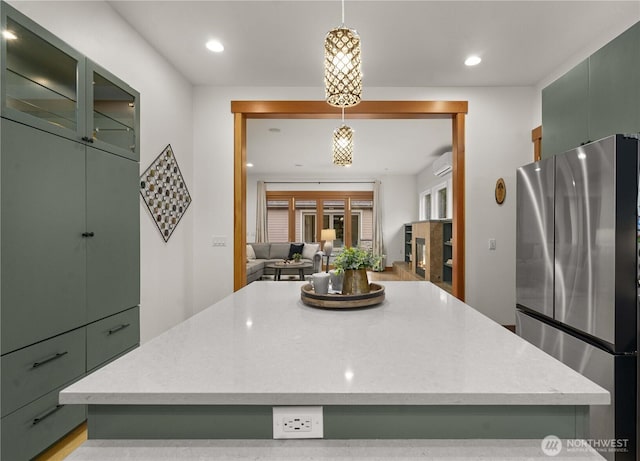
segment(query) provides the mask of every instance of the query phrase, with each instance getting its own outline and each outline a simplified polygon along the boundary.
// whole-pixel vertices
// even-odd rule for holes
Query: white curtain
[[[267,211],[266,188],[266,184],[262,181],[258,181],[257,186],[256,220],[256,227],[255,242],[267,242],[268,238],[267,233]]]
[[[382,218],[382,206],[381,183],[379,180],[375,180],[373,187],[373,254],[382,258],[381,270],[384,270],[385,260],[383,241]]]

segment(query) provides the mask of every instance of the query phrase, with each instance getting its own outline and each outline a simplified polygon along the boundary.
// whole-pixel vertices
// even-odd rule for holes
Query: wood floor
[[[59,461],[63,460],[83,443],[87,440],[87,426],[85,422],[72,431],[40,455],[35,458],[35,461]]]

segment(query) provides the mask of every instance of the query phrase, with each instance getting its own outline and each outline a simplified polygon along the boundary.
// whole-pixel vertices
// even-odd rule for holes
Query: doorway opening
[[[468,101],[364,101],[349,110],[348,118],[359,119],[423,119],[446,118],[452,120],[452,157],[453,171],[452,175],[453,197],[453,237],[456,244],[453,250],[452,294],[464,301],[465,266],[464,262],[465,240],[464,236],[465,220],[464,207],[465,185],[465,118],[468,108]],[[240,290],[246,283],[246,239],[246,151],[247,119],[253,118],[294,119],[338,119],[342,116],[340,109],[330,106],[324,101],[231,101],[231,111],[234,115],[234,291]]]

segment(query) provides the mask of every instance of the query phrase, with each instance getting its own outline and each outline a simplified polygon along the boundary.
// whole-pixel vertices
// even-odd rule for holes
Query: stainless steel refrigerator
[[[637,381],[639,252],[638,139],[623,135],[615,135],[519,168],[517,172],[516,333],[611,392],[612,402],[611,406],[592,406],[590,410],[590,443],[607,459],[621,461],[637,459]]]

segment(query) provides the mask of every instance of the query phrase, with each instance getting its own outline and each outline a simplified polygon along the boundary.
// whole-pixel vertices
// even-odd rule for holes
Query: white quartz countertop
[[[322,310],[306,306],[300,300],[300,288],[304,282],[259,282],[247,286],[62,391],[60,403],[95,404],[160,404],[349,405],[575,405],[608,404],[611,400],[608,392],[429,282],[385,282],[386,300],[376,307],[357,310]]]

